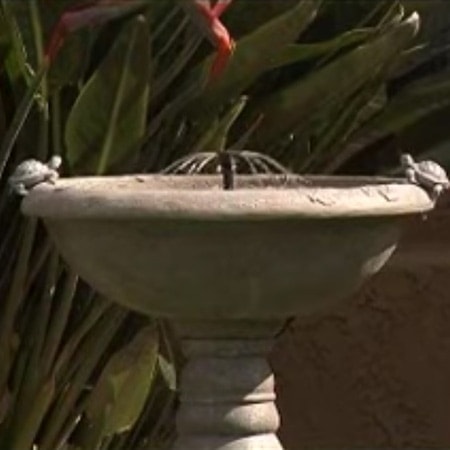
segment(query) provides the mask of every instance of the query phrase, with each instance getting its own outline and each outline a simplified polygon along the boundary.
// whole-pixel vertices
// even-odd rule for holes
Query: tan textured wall
[[[280,338],[272,356],[272,363],[277,376],[279,404],[283,419],[280,436],[287,449],[427,448],[450,449],[450,215],[445,211],[427,221],[411,228],[395,260],[357,295],[322,317],[296,320]]]

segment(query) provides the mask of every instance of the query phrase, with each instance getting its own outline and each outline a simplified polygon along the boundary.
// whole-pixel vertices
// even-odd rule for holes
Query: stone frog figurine
[[[409,154],[403,154],[401,157],[401,164],[405,172],[406,177],[409,182],[417,184],[429,191],[433,199],[436,200],[442,192],[450,187],[450,181],[445,170],[440,165],[433,161],[429,160],[425,160],[418,162],[414,161],[413,157]]]
[[[9,178],[8,182],[11,189],[16,194],[24,196],[27,195],[30,189],[39,184],[45,182],[55,183],[55,182],[59,176],[58,169],[61,166],[62,160],[60,156],[54,155],[46,164],[34,159],[28,159],[19,164],[13,173]]]

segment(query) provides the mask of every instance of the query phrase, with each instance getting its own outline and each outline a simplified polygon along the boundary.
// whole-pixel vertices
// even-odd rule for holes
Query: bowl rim
[[[424,189],[401,178],[356,176],[284,175],[235,175],[235,189],[222,190],[222,175],[182,175],[136,174],[132,175],[61,178],[54,184],[44,183],[32,189],[22,202],[22,211],[25,215],[56,219],[137,219],[239,220],[269,220],[304,218],[361,217],[409,215],[427,212],[434,208],[435,202]]]

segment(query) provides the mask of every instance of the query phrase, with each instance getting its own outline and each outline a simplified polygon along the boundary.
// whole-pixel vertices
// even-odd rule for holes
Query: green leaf
[[[368,28],[366,29],[357,29],[343,33],[335,38],[326,41],[308,44],[290,44],[271,56],[271,66],[267,69],[273,69],[290,64],[301,62],[317,58],[325,55],[329,53],[336,53],[349,46],[360,44],[375,34],[375,29]]]
[[[22,237],[9,288],[8,292],[1,305],[0,326],[0,355],[2,358],[2,368],[0,374],[5,375],[11,364],[12,349],[12,345],[14,333],[14,325],[23,300],[25,285],[34,241],[36,236],[37,220],[33,218],[28,220],[23,224],[21,229]],[[6,384],[7,379],[0,379],[0,390],[1,392]]]
[[[19,1],[11,0],[2,0],[4,9],[8,15],[11,25],[17,27],[16,31],[17,35],[16,39],[20,39],[24,58],[29,65],[36,71],[39,66],[40,60],[42,56],[42,42],[43,38],[42,31],[42,23],[40,15],[41,3],[45,5],[49,3],[48,1],[44,2],[39,2],[35,0]],[[66,2],[69,0],[61,0]]]
[[[53,377],[50,377],[42,382],[29,398],[29,408],[25,414],[21,416],[19,422],[12,426],[10,430],[11,436],[7,448],[18,450],[27,450],[33,447],[38,429],[43,420],[45,413],[54,399],[55,389],[55,381]]]
[[[419,20],[418,16],[414,14],[404,21],[389,28],[377,38],[345,54],[309,76],[294,83],[268,97],[256,110],[254,114],[264,114],[264,119],[256,135],[257,142],[253,143],[255,147],[268,147],[277,140],[286,136],[292,129],[304,124],[311,123],[319,112],[322,118],[340,106],[350,96],[392,64],[399,52],[409,44],[418,32]]]
[[[104,365],[105,355],[110,355],[109,351],[112,341],[121,327],[126,316],[126,311],[114,305],[109,305],[106,310],[93,326],[89,326],[85,321],[90,321],[89,314],[79,324],[74,334],[89,327],[89,331],[72,356],[63,379],[59,373],[58,364],[54,367],[54,371],[58,388],[58,394],[53,403],[40,434],[40,443],[39,450],[53,450],[59,447],[62,439],[67,438],[67,428],[72,429],[78,421],[82,412],[80,402],[81,400],[86,401],[86,388],[88,383],[93,380],[98,370]],[[97,308],[93,305],[88,309],[92,310]]]
[[[391,134],[399,132],[404,129],[422,121],[433,113],[450,105],[450,86],[449,73],[445,72],[427,77],[410,85],[402,90],[399,94],[390,101],[385,109],[371,120],[362,128],[352,135],[348,143],[328,168],[327,172],[336,170],[357,154],[373,143]]]
[[[300,167],[292,167],[296,170],[309,173],[316,172],[324,160],[334,159],[335,150],[336,144],[346,139],[353,129],[358,126],[358,122],[362,119],[370,102],[374,98],[376,90],[380,90],[377,84],[376,86],[368,87],[364,89],[348,101],[337,114],[333,115],[332,120],[328,120],[328,126],[319,135],[319,140],[312,153],[307,158],[303,160]]]
[[[175,392],[177,388],[177,379],[175,367],[173,362],[169,362],[162,354],[158,354],[158,364],[159,370],[164,380],[166,385],[170,390]]]
[[[154,379],[158,353],[158,335],[155,326],[148,326],[138,332],[129,344],[113,355],[105,367],[90,397],[86,407],[87,419],[92,423],[97,425],[95,433],[100,433],[102,438],[129,430],[137,420],[143,409]]]
[[[65,44],[59,52],[57,57],[50,67],[48,76],[49,92],[55,92],[65,86],[75,85],[81,82],[86,68],[89,56],[89,52],[91,45],[91,35],[94,33],[90,30],[84,30],[73,35],[68,36]]]
[[[198,143],[194,147],[193,152],[200,152],[204,151],[211,152],[219,152],[225,150],[229,131],[232,126],[241,113],[247,103],[248,98],[245,96],[241,96],[237,101],[233,103],[224,115],[224,116],[215,122],[200,139]]]
[[[15,112],[11,122],[1,142],[0,149],[0,176],[1,178],[11,155],[14,146],[33,105],[38,91],[41,85],[43,79],[46,73],[47,68],[44,65],[36,75],[30,86],[28,87]]]
[[[9,390],[5,387],[3,391],[1,392],[0,393],[0,425],[4,421],[8,413],[8,411],[12,402],[11,399],[11,394]]]
[[[6,127],[6,114],[2,98],[0,95],[0,141],[4,136],[4,135]]]
[[[74,6],[73,0],[48,0],[40,5],[41,13],[45,37],[47,42],[46,51],[51,60],[51,69],[49,73],[49,80],[50,88],[54,91],[66,85],[72,85],[80,81],[87,66],[90,47],[100,25],[133,13],[144,8],[149,3],[144,0],[134,0],[107,2],[96,1]]]
[[[275,55],[286,46],[293,43],[315,18],[321,5],[321,0],[301,0],[297,5],[259,27],[251,33],[245,36],[237,42],[235,51],[223,74],[219,80],[207,86],[193,106],[199,105],[202,111],[208,111],[212,108],[221,106],[223,102],[238,96],[260,75],[273,66],[272,55]],[[202,70],[211,65],[213,55],[202,64]]]
[[[18,23],[16,18],[14,9],[18,7],[23,11],[25,6],[25,12],[23,16],[29,11],[25,2],[18,2],[12,3],[11,0],[2,0],[0,4],[2,8],[3,17],[2,22],[2,44],[9,43],[9,50],[4,64],[9,78],[16,91],[19,91],[20,83],[25,80],[28,84],[32,82],[32,71],[29,65],[28,53],[22,33],[23,30]],[[30,27],[25,27],[25,30],[29,30]]]
[[[388,26],[393,24],[397,24],[401,22],[405,15],[405,11],[403,5],[397,0],[395,0],[390,6],[385,14],[381,20],[379,26],[382,27]]]
[[[103,174],[113,165],[131,158],[138,150],[145,131],[149,92],[148,82],[150,71],[150,38],[148,25],[144,17],[140,16],[127,23],[107,56],[83,88],[70,113],[65,132],[65,139],[67,147],[67,157],[72,169],[78,172]]]
[[[0,65],[3,66],[5,61],[6,55],[10,46],[10,37],[9,33],[8,26],[4,12],[0,8]]]

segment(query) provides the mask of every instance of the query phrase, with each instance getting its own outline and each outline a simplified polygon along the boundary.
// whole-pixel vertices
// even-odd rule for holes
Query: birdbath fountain
[[[24,214],[42,218],[63,258],[90,284],[112,300],[141,313],[170,319],[179,334],[187,360],[180,381],[181,403],[177,416],[177,438],[173,450],[274,450],[282,448],[275,434],[279,425],[279,417],[275,404],[274,379],[266,359],[274,338],[287,318],[322,310],[350,294],[363,280],[377,272],[391,256],[399,238],[400,227],[404,218],[432,210],[434,198],[419,186],[401,178],[327,177],[307,177],[284,174],[235,175],[225,190],[223,174],[180,175],[160,174],[104,177],[61,178],[54,184],[42,183],[34,187],[22,204]]]

